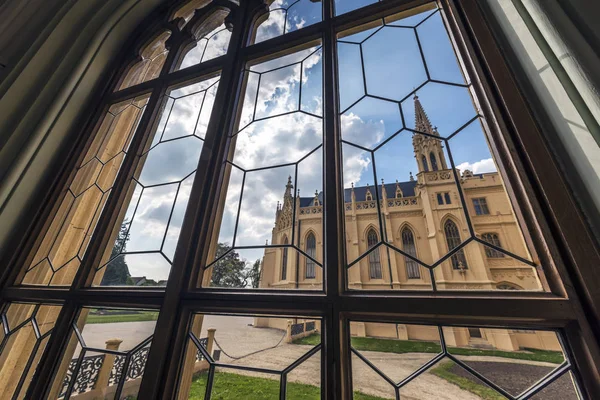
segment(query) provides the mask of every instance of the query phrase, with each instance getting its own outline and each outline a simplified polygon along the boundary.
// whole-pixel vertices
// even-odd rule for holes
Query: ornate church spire
[[[278,205],[279,211],[277,215],[278,216],[277,220],[276,225],[278,229],[283,229],[288,227],[292,225],[293,209],[293,186],[291,176],[289,176],[287,181],[286,188],[284,195],[283,204],[279,205],[279,202]]]
[[[291,176],[288,176],[288,179],[284,196],[284,202],[285,204],[285,199],[291,198],[292,196],[293,185],[292,184]]]
[[[438,132],[437,127],[433,127],[417,95],[413,96],[415,111],[415,131],[424,133],[413,133],[413,144],[415,156],[417,163],[420,172],[436,171],[442,169],[447,169],[447,165],[444,154],[442,140],[435,138],[440,136]]]
[[[415,130],[426,133],[433,134],[437,134],[437,129],[434,129],[418,97],[415,93],[414,99],[415,115]]]

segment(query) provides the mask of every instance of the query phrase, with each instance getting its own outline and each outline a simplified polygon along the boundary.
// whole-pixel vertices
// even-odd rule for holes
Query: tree
[[[252,266],[252,267],[247,273],[247,277],[250,281],[252,289],[253,288],[258,288],[259,286],[261,275],[261,260],[257,259]]]
[[[126,251],[126,244],[129,239],[129,235],[128,231],[129,225],[128,220],[124,220],[121,226],[111,253],[110,260],[113,260],[105,267],[106,269],[103,278],[101,282],[101,286],[129,285],[133,284],[126,261],[125,256],[117,257],[117,256]]]
[[[218,243],[217,248],[216,256],[219,260],[212,266],[212,285],[220,287],[225,287],[242,288],[250,286],[254,288],[258,288],[260,277],[260,270],[261,264],[260,259],[255,261],[252,266],[248,268],[249,263],[244,259],[240,259],[239,254],[235,251],[230,251],[231,247],[224,243]]]
[[[218,243],[216,255],[217,259],[220,258],[212,267],[212,285],[220,287],[228,287],[241,288],[246,287],[247,281],[245,267],[246,269],[246,260],[239,260],[239,254],[234,251],[228,251],[232,248],[224,243]]]

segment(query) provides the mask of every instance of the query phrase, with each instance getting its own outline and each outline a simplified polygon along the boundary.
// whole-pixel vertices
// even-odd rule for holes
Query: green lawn
[[[112,314],[102,315],[89,313],[85,323],[87,324],[114,323],[129,322],[156,321],[158,317],[158,311],[142,311],[132,314]]]
[[[213,390],[211,399],[218,400],[236,400],[240,399],[249,400],[256,400],[279,399],[279,380],[241,375],[233,373],[216,372],[213,383]],[[287,387],[287,400],[321,400],[320,388],[312,385],[288,382]],[[194,378],[190,390],[189,399],[198,400],[204,399],[207,377],[207,373],[203,372]],[[385,400],[382,398],[368,395],[358,392],[354,392],[354,400]]]
[[[442,362],[440,365],[429,370],[433,374],[447,381],[456,385],[462,389],[470,392],[485,400],[505,400],[505,397],[489,387],[474,382],[468,379],[455,374],[450,371],[454,364],[453,362]]]
[[[352,346],[357,350],[375,351],[400,354],[412,352],[429,353],[437,353],[441,352],[441,346],[435,343],[431,342],[410,341],[390,339],[384,339],[364,337],[353,337],[351,340]],[[548,362],[556,364],[561,364],[564,360],[562,352],[531,349],[526,349],[528,352],[512,352],[496,350],[463,348],[449,347],[448,349],[451,354],[456,355],[491,356],[535,361]],[[293,343],[298,344],[315,345],[320,343],[320,334],[318,333],[294,341]]]

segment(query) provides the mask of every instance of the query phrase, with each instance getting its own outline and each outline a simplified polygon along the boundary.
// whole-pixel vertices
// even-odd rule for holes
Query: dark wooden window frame
[[[527,240],[534,245],[545,268],[544,286],[549,293],[495,292],[347,292],[343,228],[344,208],[339,151],[340,142],[337,97],[336,33],[387,15],[421,5],[427,0],[387,0],[335,17],[332,0],[324,1],[324,21],[303,29],[247,47],[258,15],[267,7],[258,0],[241,1],[240,7],[228,0],[216,0],[196,17],[201,18],[218,7],[234,9],[228,18],[234,27],[227,55],[180,71],[174,71],[182,50],[192,38],[164,21],[178,2],[174,1],[154,11],[132,37],[148,39],[149,34],[167,26],[175,31],[169,41],[170,53],[158,79],[113,93],[124,71],[134,60],[131,49],[144,41],[132,39],[98,87],[98,101],[91,105],[78,125],[86,128],[72,131],[70,144],[55,167],[55,179],[47,182],[13,240],[14,253],[2,261],[1,302],[37,302],[64,305],[26,396],[45,399],[67,344],[69,331],[81,307],[137,307],[161,309],[139,396],[144,399],[175,398],[191,315],[196,312],[231,313],[266,313],[323,317],[322,379],[323,398],[349,399],[351,390],[349,335],[349,320],[380,321],[526,329],[556,329],[565,340],[566,350],[575,367],[575,377],[588,398],[600,391],[599,311],[600,307],[600,252],[529,107],[498,44],[498,34],[477,0],[440,0],[449,28],[474,80],[474,86],[490,124],[495,156],[502,161],[510,195],[520,201],[518,217],[533,229]],[[159,110],[159,102],[167,87],[214,75],[220,71],[221,80],[212,115],[167,288],[163,290],[89,288],[95,257],[90,256],[80,269],[71,288],[49,288],[16,286],[21,271],[58,206],[60,192],[73,177],[74,166],[93,136],[96,125],[108,105],[140,94],[151,93],[146,113],[138,128],[137,141],[149,134]],[[229,135],[235,124],[236,107],[243,89],[242,69],[247,62],[318,40],[323,43],[324,87],[325,236],[324,253],[324,291],[320,293],[299,291],[267,292],[256,290],[232,291],[209,288],[195,289],[200,263],[207,258],[208,244],[216,220],[211,207],[218,199],[223,178],[223,163],[231,148]],[[99,223],[89,251],[98,257],[123,198],[117,194],[127,175],[122,173],[105,217]],[[123,164],[124,170],[136,167],[131,156]]]

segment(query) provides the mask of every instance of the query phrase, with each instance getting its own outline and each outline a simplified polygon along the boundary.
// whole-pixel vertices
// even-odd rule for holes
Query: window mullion
[[[205,260],[209,249],[212,229],[216,222],[213,204],[218,196],[225,168],[223,161],[226,157],[231,142],[229,133],[232,127],[238,95],[241,90],[241,72],[244,62],[240,50],[246,37],[245,8],[242,6],[232,11],[234,26],[228,52],[223,61],[223,69],[196,175],[190,196],[187,210],[174,258],[162,308],[157,323],[152,346],[149,354],[144,377],[139,390],[139,398],[172,398],[172,393],[176,393],[180,366],[185,349],[187,331],[190,314],[182,309],[182,299],[189,288],[194,287],[197,281],[199,260]]]
[[[325,241],[324,256],[325,273],[324,278],[326,295],[330,303],[330,311],[325,322],[325,342],[324,389],[321,394],[327,398],[349,398],[350,376],[347,367],[349,354],[345,353],[346,347],[342,345],[349,333],[346,325],[341,325],[340,310],[340,294],[346,286],[346,274],[342,267],[345,263],[343,232],[344,211],[341,175],[340,130],[338,118],[338,90],[336,44],[336,33],[333,21],[333,0],[324,1],[323,17],[324,29],[323,35],[324,123],[324,215],[324,236],[328,239]]]

